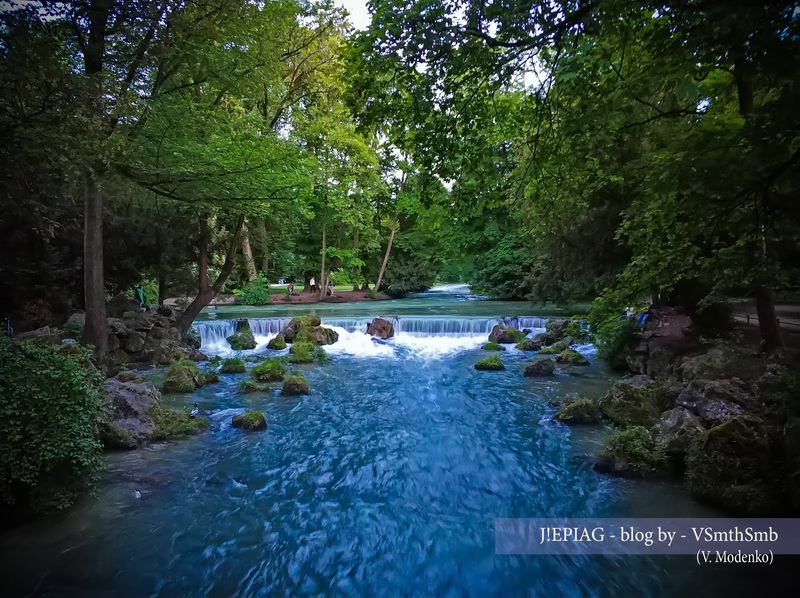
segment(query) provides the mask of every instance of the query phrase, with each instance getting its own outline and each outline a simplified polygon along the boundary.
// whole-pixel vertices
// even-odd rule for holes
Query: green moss
[[[316,361],[320,363],[325,363],[331,360],[330,358],[322,346],[315,347],[313,352],[313,356]]]
[[[282,390],[282,394],[291,396],[302,395],[306,395],[310,394],[310,388],[307,380],[302,375],[294,374],[285,380]]]
[[[279,335],[269,341],[268,346],[267,344],[268,349],[275,350],[282,350],[286,349],[287,345],[283,336]]]
[[[619,426],[644,426],[649,428],[659,420],[660,411],[656,405],[653,390],[649,388],[635,386],[623,381],[616,384],[604,397],[599,400],[598,404],[603,415]]]
[[[246,371],[246,367],[245,363],[242,359],[234,358],[224,359],[220,373],[227,374],[234,374],[243,373]]]
[[[99,438],[106,448],[115,449],[133,449],[137,447],[137,442],[129,432],[125,429],[109,423],[103,423],[99,428]]]
[[[477,370],[504,370],[505,367],[499,356],[493,355],[477,362],[473,367]]]
[[[239,387],[240,391],[244,393],[261,392],[268,392],[270,389],[268,385],[260,384],[253,380],[245,380],[239,383]]]
[[[251,372],[252,377],[259,381],[265,382],[280,381],[284,379],[286,375],[286,370],[283,358],[275,357],[277,358],[268,359],[253,368]]]
[[[213,369],[204,369],[203,374],[203,380],[204,384],[209,384],[216,383],[220,381],[219,372]]]
[[[590,399],[581,397],[575,400],[569,400],[559,412],[554,415],[554,419],[561,422],[569,424],[598,424],[601,418],[601,414],[597,406],[596,402]]]
[[[641,426],[633,426],[616,433],[609,438],[603,452],[598,458],[596,469],[610,473],[626,476],[644,476],[653,473],[667,465],[667,461],[662,449],[655,446],[647,429]]]
[[[539,351],[542,347],[541,342],[531,339],[526,339],[526,340],[516,344],[514,348],[525,351]]]
[[[192,392],[203,385],[203,377],[196,363],[190,360],[182,360],[171,365],[165,378],[163,390],[168,393],[188,393]]]
[[[570,349],[566,349],[556,356],[556,363],[563,363],[571,365],[589,365],[590,363],[588,359],[587,359],[577,351]]]
[[[232,349],[236,351],[252,349],[256,348],[256,343],[253,334],[249,328],[242,328],[234,334],[226,338]]]
[[[483,350],[494,351],[504,351],[507,349],[501,345],[495,342],[491,341],[484,344],[482,348]]]
[[[267,421],[262,411],[247,411],[244,413],[233,416],[232,421],[232,426],[238,428],[251,431],[261,430],[267,428]]]
[[[289,362],[297,364],[304,363],[310,363],[314,361],[314,357],[312,353],[315,347],[314,343],[297,341],[291,346]]]
[[[163,407],[158,405],[151,405],[147,410],[147,414],[153,421],[155,425],[155,430],[152,436],[153,440],[163,440],[188,435],[196,434],[208,429],[209,423],[207,419],[202,417],[190,417],[188,411],[180,411]]]

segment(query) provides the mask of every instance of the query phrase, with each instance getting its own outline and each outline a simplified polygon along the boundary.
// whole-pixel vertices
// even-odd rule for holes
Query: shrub
[[[314,361],[314,357],[312,353],[314,351],[315,345],[308,342],[295,342],[290,349],[290,353],[289,362],[297,364],[304,363],[310,363]]]
[[[495,342],[491,341],[483,345],[482,348],[483,350],[496,351],[504,351],[507,349],[501,345]]]
[[[635,318],[623,318],[617,317],[602,322],[596,326],[594,339],[598,349],[597,355],[608,362],[613,366],[620,365],[620,360],[625,349],[639,328]]]
[[[308,382],[303,376],[295,373],[288,377],[284,383],[282,390],[283,395],[297,396],[310,394],[310,390]]]
[[[256,278],[244,285],[242,289],[234,289],[233,292],[236,297],[236,302],[245,305],[265,305],[269,303],[270,299],[270,284],[263,274],[259,273]]]
[[[502,370],[506,368],[498,355],[493,355],[477,362],[474,367],[477,370]]]
[[[102,468],[101,443],[93,433],[100,422],[99,411],[101,377],[94,368],[84,368],[75,356],[62,355],[53,347],[39,346],[2,337],[0,341],[0,478],[0,502],[40,512],[70,506],[81,493],[92,487],[96,473]],[[80,358],[87,360],[88,354]]]
[[[155,425],[155,429],[152,436],[153,440],[163,440],[181,436],[197,434],[205,430],[209,427],[209,423],[207,419],[202,417],[196,417],[192,418],[187,411],[180,411],[163,407],[159,405],[151,405],[147,410],[147,414],[151,417]]]
[[[286,374],[286,369],[284,365],[284,360],[280,358],[274,358],[263,361],[264,362],[254,367],[251,372],[252,377],[257,380],[266,382],[279,381],[283,380]]]
[[[227,374],[234,374],[243,373],[247,370],[244,362],[242,359],[234,358],[224,359],[220,373]]]
[[[268,349],[275,350],[282,350],[286,349],[286,343],[284,337],[279,335],[269,341],[268,346],[267,344]]]
[[[322,346],[316,346],[313,351],[313,356],[316,361],[320,363],[325,363],[331,360]]]

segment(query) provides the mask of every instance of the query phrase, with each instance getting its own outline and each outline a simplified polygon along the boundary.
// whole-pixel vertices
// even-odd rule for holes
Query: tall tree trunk
[[[85,323],[82,339],[83,344],[93,344],[95,357],[102,366],[107,362],[108,350],[108,327],[105,302],[103,244],[103,192],[101,172],[88,167],[85,176],[84,216],[84,279]],[[102,81],[100,75],[104,66],[108,18],[113,2],[109,0],[94,0],[87,7],[89,29],[83,53],[84,57],[84,72],[89,77],[87,103],[87,112],[94,121],[91,128],[99,138],[104,134],[101,124],[104,117]]]
[[[326,223],[323,223],[322,240],[322,248],[321,267],[320,278],[318,282],[319,288],[319,299],[322,300],[325,295],[325,290],[326,286],[325,281],[326,252],[326,243],[327,239],[326,235],[327,229]]]
[[[754,208],[756,219],[760,226],[761,238],[760,257],[761,264],[760,273],[756,276],[761,279],[756,283],[755,292],[756,308],[759,320],[759,326],[764,350],[770,354],[780,350],[783,346],[774,306],[772,291],[767,283],[769,259],[766,231],[766,223],[767,213],[762,202],[763,198],[757,196],[754,200]],[[732,50],[734,65],[733,71],[737,87],[740,115],[747,120],[751,117],[754,105],[753,65],[747,57],[745,43],[739,43]]]
[[[85,181],[84,216],[84,284],[85,306],[85,323],[82,339],[82,343],[93,345],[95,358],[102,364],[106,364],[108,352],[108,325],[106,317],[106,308],[103,270],[104,266],[103,253],[103,191],[100,183],[93,174],[89,172]]]
[[[353,286],[353,291],[358,291],[359,289],[357,280],[359,272],[359,268],[354,265],[351,270],[351,279]],[[354,232],[353,245],[353,257],[358,259],[359,232],[357,228]]]
[[[381,283],[387,266],[393,242],[398,226],[398,217],[396,214],[392,222],[390,235],[382,264],[379,273],[375,286],[375,293],[379,292]]]
[[[267,275],[269,268],[269,252],[267,240],[267,234],[266,223],[264,219],[259,220],[259,226],[261,234],[261,246],[262,254],[261,269],[265,276]]]
[[[251,281],[255,279],[257,275],[257,272],[249,237],[246,221],[242,228],[242,248],[248,279]]]
[[[182,334],[191,327],[194,320],[219,292],[232,271],[235,263],[235,257],[240,235],[244,224],[244,216],[239,217],[236,224],[228,246],[225,261],[218,276],[213,285],[209,285],[208,270],[209,256],[208,245],[210,234],[207,218],[203,215],[200,219],[200,230],[198,268],[198,292],[196,298],[186,307],[176,325]]]

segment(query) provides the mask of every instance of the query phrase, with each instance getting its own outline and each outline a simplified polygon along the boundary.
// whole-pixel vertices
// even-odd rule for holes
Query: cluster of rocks
[[[570,320],[548,322],[546,332],[538,334],[532,338],[528,338],[529,329],[521,331],[514,328],[498,325],[494,326],[489,336],[488,341],[481,349],[491,351],[506,351],[503,345],[512,344],[519,350],[537,352],[537,356],[523,368],[523,374],[527,377],[543,377],[553,375],[556,369],[556,364],[567,366],[580,366],[589,365],[589,360],[571,347],[576,341],[574,337],[566,334],[571,327],[580,330],[579,324]],[[496,356],[480,360],[475,366],[476,370],[496,370],[503,369],[501,360]],[[552,354],[555,358],[545,357]]]
[[[104,420],[99,431],[101,439],[108,448],[132,449],[147,442],[198,433],[208,428],[208,420],[202,417],[191,417],[188,410],[177,410],[165,408],[162,404],[162,395],[152,382],[143,380],[135,372],[126,371],[106,380],[104,384],[105,399],[102,405]]]
[[[150,306],[141,310],[129,301],[127,306],[120,301],[116,300],[109,305],[108,332],[109,365],[113,367],[129,363],[151,363],[163,365],[186,359],[197,361],[207,359],[199,350],[201,342],[199,333],[191,327],[186,334],[182,334],[177,326],[179,314],[171,306]],[[75,313],[69,318],[60,334],[62,339],[80,340],[85,322],[85,313]]]
[[[637,336],[624,357],[634,376],[616,384],[599,401],[570,395],[561,400],[554,419],[569,424],[591,424],[606,420],[618,428],[596,460],[595,468],[600,471],[623,476],[682,475],[690,493],[697,498],[739,514],[762,516],[800,509],[800,418],[792,416],[785,406],[792,373],[786,368],[773,363],[760,370],[761,374],[747,381],[736,376],[752,356],[745,349],[720,341],[703,346],[686,335],[660,336],[652,334]]]

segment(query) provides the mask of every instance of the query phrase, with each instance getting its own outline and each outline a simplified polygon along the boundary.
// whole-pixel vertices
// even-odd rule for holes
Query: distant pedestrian
[[[144,303],[144,294],[140,284],[137,284],[134,291],[134,300],[136,304],[139,308],[143,307]]]
[[[289,283],[288,288],[287,286],[288,293],[291,297],[293,295],[294,287],[292,283]]]
[[[310,281],[310,289],[312,293],[316,292],[316,282],[314,277],[312,277]]]

